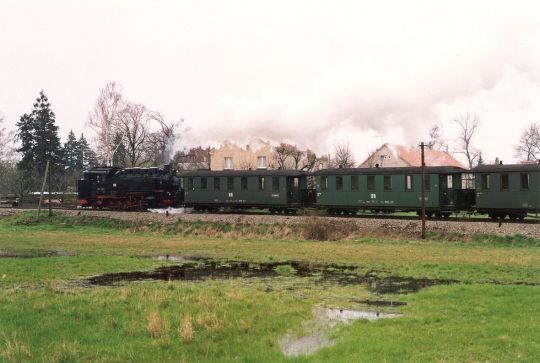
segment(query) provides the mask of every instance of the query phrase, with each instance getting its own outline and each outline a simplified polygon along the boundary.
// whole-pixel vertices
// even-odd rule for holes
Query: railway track
[[[201,212],[191,211],[187,214],[199,214],[204,215],[208,214],[219,215],[240,215],[273,216],[307,217],[314,216],[319,217],[348,219],[352,218],[359,219],[397,220],[410,221],[419,221],[421,217],[409,215],[377,214],[361,213],[354,215],[331,215],[320,213],[315,210],[305,209],[301,213],[283,214],[278,214],[265,211],[239,211],[231,210],[212,212]],[[485,223],[502,224],[512,223],[513,224],[540,224],[540,217],[528,217],[532,219],[517,220],[502,219],[491,219],[487,217],[480,217],[474,214],[459,214],[457,215],[452,215],[446,218],[440,218],[434,217],[426,218],[426,221],[440,221],[466,223],[476,223],[481,222]],[[152,213],[147,210],[128,211],[85,209],[74,207],[53,207],[52,210],[78,211],[82,212],[87,211],[99,212],[101,211],[111,213],[111,212],[130,213],[138,212],[141,213]],[[22,207],[0,207],[2,209],[10,209],[24,211],[36,211],[37,207],[32,208]],[[45,213],[49,208],[42,208]]]

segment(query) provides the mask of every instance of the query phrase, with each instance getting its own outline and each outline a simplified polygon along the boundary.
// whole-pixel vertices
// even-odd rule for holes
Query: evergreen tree
[[[62,165],[62,150],[59,136],[58,135],[58,127],[55,123],[55,114],[51,111],[49,101],[42,90],[34,105],[34,109],[31,116],[34,122],[34,159],[35,165],[41,175],[43,175],[47,161],[50,160],[53,166]]]
[[[47,161],[51,160],[51,166],[55,166],[55,174],[59,177],[59,171],[63,171],[62,149],[58,132],[58,128],[55,123],[55,114],[51,111],[49,101],[42,90],[39,96],[33,106],[33,110],[31,114],[24,114],[17,123],[18,129],[17,137],[21,142],[21,147],[17,151],[22,152],[22,158],[17,167],[25,174],[24,179],[27,184],[29,189],[36,187],[36,177],[43,178]]]
[[[80,146],[72,130],[70,130],[67,141],[64,145],[64,160],[67,174],[72,174],[77,171],[81,171],[83,169],[78,167],[77,159],[80,152]]]
[[[484,161],[482,155],[482,154],[480,151],[479,154],[477,164],[479,166],[484,165]]]
[[[78,150],[76,163],[77,167],[77,170],[85,170],[98,165],[97,156],[95,152],[91,149],[86,139],[82,133],[78,141]]]
[[[19,169],[24,170],[31,170],[34,163],[35,156],[34,155],[34,147],[35,143],[34,132],[34,122],[31,115],[25,114],[21,116],[19,121],[16,125],[18,128],[17,138],[21,143],[21,147],[16,151],[22,153],[22,158],[18,165]]]

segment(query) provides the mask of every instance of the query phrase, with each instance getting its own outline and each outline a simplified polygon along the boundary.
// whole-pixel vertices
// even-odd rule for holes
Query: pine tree
[[[21,116],[19,121],[16,125],[18,128],[17,138],[21,143],[21,147],[16,151],[22,153],[22,158],[18,165],[19,169],[24,170],[31,170],[34,163],[35,156],[34,155],[35,138],[34,137],[34,122],[31,115],[25,114]]]
[[[43,178],[47,161],[50,160],[55,169],[55,173],[57,177],[63,169],[62,150],[54,113],[51,111],[49,101],[42,90],[39,96],[33,106],[33,110],[31,114],[24,114],[17,123],[18,129],[17,137],[21,142],[22,146],[18,151],[22,153],[22,159],[17,166],[24,174],[25,183],[28,183],[28,188],[36,188],[36,177]]]
[[[73,174],[74,172],[82,170],[82,168],[79,168],[77,164],[77,158],[80,152],[80,146],[72,130],[70,130],[67,141],[64,145],[64,160],[67,174]]]
[[[479,166],[484,165],[484,161],[482,155],[482,154],[480,151],[479,154],[477,164]]]
[[[86,139],[82,133],[78,141],[78,148],[76,164],[77,166],[77,170],[85,170],[98,165],[96,153],[91,149]]]

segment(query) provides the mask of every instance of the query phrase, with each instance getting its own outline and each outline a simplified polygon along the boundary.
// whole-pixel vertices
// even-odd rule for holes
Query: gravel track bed
[[[186,221],[221,222],[228,222],[232,224],[265,224],[304,225],[311,217],[305,216],[255,215],[227,214],[172,214],[168,216],[156,213],[140,212],[99,211],[91,210],[56,210],[55,213],[73,216],[82,215],[116,219],[134,222],[174,223],[179,220]],[[474,222],[442,221],[426,221],[427,231],[436,230],[446,233],[454,233],[466,236],[482,234],[498,235],[502,236],[519,234],[540,239],[540,224],[503,223],[499,226],[497,222]],[[351,224],[364,233],[373,231],[379,233],[386,231],[390,233],[404,233],[408,235],[420,235],[421,229],[421,221],[382,219],[331,217],[319,217],[336,224]],[[6,208],[0,210],[0,216],[13,214],[23,210]]]

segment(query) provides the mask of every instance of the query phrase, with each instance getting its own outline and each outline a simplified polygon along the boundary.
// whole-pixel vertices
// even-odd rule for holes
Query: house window
[[[384,178],[384,190],[387,191],[391,191],[392,189],[392,182],[391,175],[385,175]]]
[[[481,177],[481,189],[484,190],[489,190],[490,186],[490,178],[489,174],[482,174]]]
[[[234,177],[227,177],[227,190],[229,191],[233,191],[234,189]]]
[[[342,191],[343,189],[343,177],[341,176],[336,176],[336,190],[338,191]]]
[[[328,180],[327,176],[321,176],[321,189],[323,190],[327,190],[328,188]]]
[[[258,156],[257,159],[257,167],[260,169],[266,169],[267,167],[267,160],[266,156]]]
[[[406,175],[405,178],[405,187],[406,191],[412,191],[413,186],[412,185],[412,175]]]
[[[263,190],[265,190],[265,177],[259,177],[258,180],[258,189],[262,191]]]
[[[509,190],[509,175],[507,174],[501,174],[501,190]]]
[[[529,189],[529,174],[527,173],[521,173],[520,177],[521,181],[521,189]]]
[[[247,177],[241,177],[241,189],[244,190],[248,190],[248,181]]]
[[[207,188],[207,178],[205,177],[201,177],[201,190],[206,190]]]
[[[215,191],[219,191],[220,190],[220,186],[221,182],[220,184],[221,179],[218,177],[214,177],[214,189]]]
[[[233,164],[232,157],[224,157],[224,169],[228,170],[232,170],[233,168]]]
[[[359,189],[359,180],[357,175],[353,175],[352,177],[351,175],[351,191],[358,191]]]
[[[188,190],[195,190],[194,185],[194,181],[192,177],[191,177],[189,178],[188,179]]]
[[[279,177],[272,177],[272,190],[275,192],[279,192],[280,188],[279,183]]]
[[[447,178],[447,187],[448,189],[452,189],[453,187],[453,177],[452,175],[448,175]]]
[[[375,177],[374,175],[371,175],[367,176],[367,190],[370,191],[374,191],[375,189]]]

